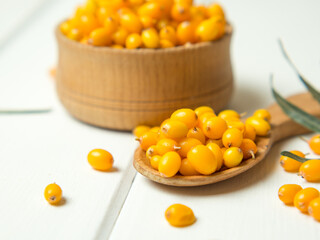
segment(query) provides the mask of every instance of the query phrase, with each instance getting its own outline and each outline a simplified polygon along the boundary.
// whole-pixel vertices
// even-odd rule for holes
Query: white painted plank
[[[0,107],[20,107],[18,108],[52,106],[53,111],[46,114],[20,115],[0,115],[0,167],[0,187],[1,191],[0,206],[0,239],[91,239],[107,237],[120,210],[135,173],[132,169],[131,158],[136,145],[131,134],[106,130],[89,126],[75,120],[65,111],[59,102],[56,95],[53,82],[48,73],[49,68],[55,64],[56,58],[56,46],[53,32],[56,24],[71,13],[78,1],[57,0],[48,2],[41,11],[36,13],[20,33],[16,34],[0,52]],[[86,159],[87,153],[94,148],[103,148],[108,150],[114,155],[116,171],[109,173],[100,172],[92,170]],[[58,183],[62,188],[67,203],[58,207],[50,206],[43,197],[43,192],[46,185],[53,182]]]
[[[262,163],[245,173],[232,179],[219,183],[203,187],[193,188],[181,188],[164,186],[154,183],[138,174],[136,178],[111,236],[111,240],[126,239],[258,239],[320,239],[320,225],[310,217],[299,213],[297,209],[284,206],[277,196],[278,187],[286,183],[298,183],[304,187],[311,186],[320,189],[320,185],[308,183],[294,174],[287,173],[280,166],[278,161],[280,150],[286,150],[299,149],[305,152],[310,152],[307,145],[299,139],[294,138],[276,145],[268,156]],[[273,71],[275,75],[275,85],[285,96],[305,90],[292,70],[287,64],[281,54],[276,40],[281,37],[285,44],[289,53],[301,71],[320,90],[320,71],[319,67],[320,37],[320,17],[318,13],[320,6],[320,1],[254,1],[246,0],[242,1],[226,0],[221,3],[225,6],[228,18],[234,27],[232,47],[233,66],[236,83],[236,90],[230,107],[241,112],[247,111],[251,113],[254,109],[267,106],[273,102],[270,90],[269,75]],[[164,212],[167,207],[174,203],[182,203],[188,205],[194,210],[197,220],[195,224],[186,228],[173,228],[165,221]]]

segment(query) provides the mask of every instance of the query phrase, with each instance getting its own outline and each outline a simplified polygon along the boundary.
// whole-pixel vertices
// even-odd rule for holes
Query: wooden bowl
[[[130,130],[141,123],[152,126],[159,124],[175,110],[184,107],[194,108],[201,105],[209,105],[214,107],[217,111],[222,109],[229,102],[233,88],[233,80],[229,49],[232,32],[232,28],[228,24],[225,36],[218,41],[200,43],[166,49],[141,49],[131,50],[89,46],[70,40],[63,35],[57,26],[56,31],[56,36],[58,44],[59,54],[57,72],[57,91],[60,99],[64,106],[73,116],[82,121],[96,126],[121,130]]]

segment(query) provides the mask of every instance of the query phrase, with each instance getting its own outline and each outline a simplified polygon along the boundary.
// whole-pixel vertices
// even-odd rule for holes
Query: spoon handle
[[[300,125],[287,116],[282,110],[280,106],[276,103],[268,107],[268,111],[269,111],[272,117],[271,121],[272,127],[272,142],[274,143],[283,139],[294,136],[302,134],[309,133],[310,130]],[[286,99],[305,111],[317,117],[320,117],[320,105],[317,101],[312,98],[311,94],[307,93],[303,93],[301,94],[297,94]]]

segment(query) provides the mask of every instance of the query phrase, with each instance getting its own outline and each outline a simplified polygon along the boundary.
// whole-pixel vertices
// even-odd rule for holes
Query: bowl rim
[[[129,49],[125,48],[121,49],[112,48],[107,46],[102,47],[98,47],[80,43],[80,42],[69,39],[62,33],[59,26],[63,22],[60,22],[56,27],[55,34],[59,44],[60,41],[66,42],[64,43],[71,45],[75,48],[96,52],[103,53],[115,53],[120,54],[118,53],[129,54],[156,54],[154,53],[162,54],[197,50],[201,48],[205,48],[210,47],[215,45],[219,42],[221,42],[231,37],[233,32],[233,28],[231,24],[227,22],[225,35],[221,38],[213,41],[204,42],[200,42],[186,45],[181,45],[170,48],[161,48],[153,49],[149,48]]]

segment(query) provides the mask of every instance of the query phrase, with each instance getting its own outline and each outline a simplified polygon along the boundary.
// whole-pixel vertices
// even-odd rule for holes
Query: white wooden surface
[[[2,23],[0,30],[0,109],[7,108],[53,107],[49,114],[23,115],[0,115],[0,239],[108,239],[164,239],[291,239],[320,239],[320,225],[310,217],[299,213],[296,209],[284,206],[277,198],[277,190],[283,183],[298,183],[304,186],[314,186],[320,190],[320,184],[306,183],[295,175],[284,172],[278,164],[279,152],[285,149],[299,149],[309,153],[308,147],[297,138],[284,141],[275,146],[266,160],[253,169],[231,180],[200,188],[172,188],[153,183],[138,174],[131,186],[135,173],[131,166],[132,154],[136,145],[130,134],[91,127],[77,121],[68,115],[57,99],[52,81],[48,75],[48,69],[55,64],[56,52],[53,30],[56,23],[71,13],[80,0],[13,0],[9,2],[0,0],[0,19]],[[221,1],[235,30],[232,46],[233,65],[237,88],[230,107],[243,111],[251,112],[256,108],[267,106],[273,101],[270,92],[268,78],[270,72],[275,72],[275,86],[287,95],[301,91],[303,87],[281,56],[276,39],[281,37],[294,61],[309,80],[320,89],[320,30],[319,0],[299,1],[285,0],[279,1],[227,0]],[[196,214],[197,221],[192,227],[177,229],[169,226],[164,217],[164,210],[176,201],[190,206]],[[99,147],[108,149],[114,154],[116,171],[110,173],[94,172],[87,163],[86,154],[93,148]],[[63,189],[66,203],[58,207],[48,206],[43,197],[43,188],[55,180]],[[128,192],[128,196],[122,209],[122,204]]]

